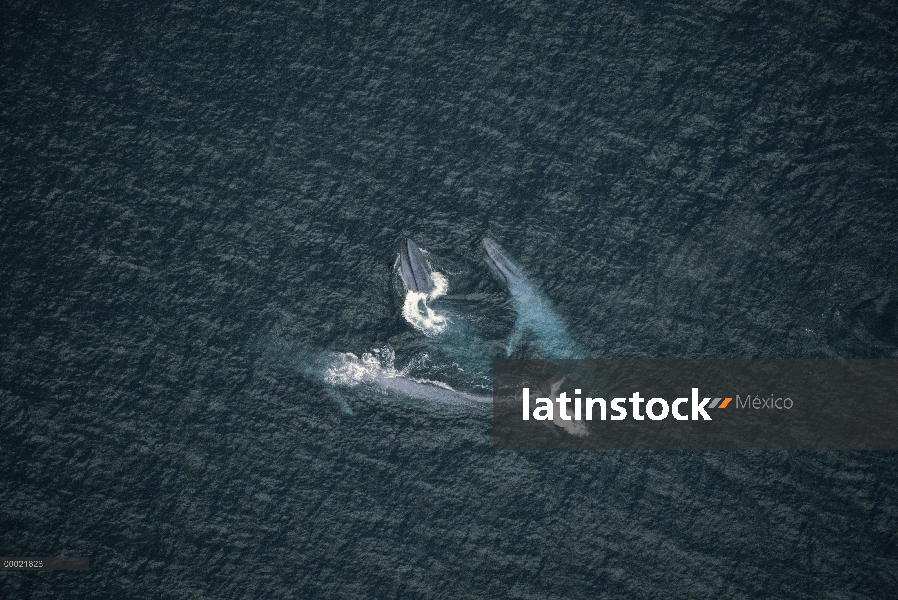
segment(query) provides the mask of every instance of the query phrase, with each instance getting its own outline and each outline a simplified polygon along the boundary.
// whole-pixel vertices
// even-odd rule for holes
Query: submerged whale
[[[436,287],[433,279],[432,268],[420,249],[414,242],[407,237],[403,237],[400,244],[399,265],[401,278],[407,290],[417,293],[430,294]]]
[[[499,245],[489,238],[484,238],[481,243],[485,253],[486,262],[493,273],[508,289],[517,318],[506,349],[506,354],[510,356],[525,333],[529,332],[534,337],[542,358],[557,359],[569,359],[584,358],[585,354],[577,342],[570,337],[560,316],[555,310],[550,300],[533,284],[529,281],[521,268],[507,257]]]

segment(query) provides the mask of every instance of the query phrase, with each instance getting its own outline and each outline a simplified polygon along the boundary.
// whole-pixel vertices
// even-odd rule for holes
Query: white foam
[[[430,294],[408,291],[407,292],[403,308],[403,317],[415,328],[428,336],[438,335],[444,331],[448,324],[448,318],[438,314],[428,305],[428,301],[434,300],[445,294],[448,289],[448,281],[441,273],[433,271],[432,276],[435,286]]]
[[[337,386],[348,386],[353,387],[359,384],[369,382],[384,377],[393,377],[399,375],[395,368],[395,352],[389,346],[375,350],[370,353],[364,353],[361,358],[352,353],[338,353],[333,362],[325,369],[324,378],[327,383]]]
[[[456,390],[445,382],[424,378],[416,378],[409,375],[409,370],[414,366],[420,366],[429,358],[426,354],[419,356],[401,370],[395,369],[395,353],[391,347],[386,346],[380,349],[376,349],[359,357],[352,353],[333,353],[331,362],[324,371],[323,378],[329,385],[343,387],[355,387],[361,384],[373,384],[387,390],[397,390],[401,393],[417,397],[440,400],[441,396],[435,393],[435,389],[453,393],[460,398],[482,402],[487,401]],[[345,412],[351,413],[351,408],[339,395],[337,398]]]

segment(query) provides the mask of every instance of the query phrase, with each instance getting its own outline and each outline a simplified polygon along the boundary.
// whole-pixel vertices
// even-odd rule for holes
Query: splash
[[[448,278],[439,272],[432,270],[431,275],[434,287],[429,294],[405,290],[406,295],[402,312],[405,319],[414,329],[424,334],[428,341],[428,345],[436,356],[437,364],[427,369],[424,364],[409,364],[408,370],[424,376],[427,371],[441,378],[447,377],[454,382],[469,388],[486,389],[491,390],[489,379],[490,355],[480,339],[472,333],[464,317],[446,307],[439,307],[439,313],[431,307],[431,303],[446,295],[449,288]]]
[[[322,374],[322,378],[329,387],[354,387],[364,384],[372,385],[386,391],[396,392],[404,396],[451,404],[492,403],[492,397],[467,393],[455,389],[446,383],[429,379],[419,379],[408,376],[408,372],[412,364],[398,371],[395,366],[395,353],[389,346],[364,354],[360,357],[351,353],[332,353]]]
[[[428,301],[432,301],[444,295],[448,289],[448,281],[442,274],[434,271],[432,275],[435,287],[429,294],[407,291],[403,309],[403,316],[414,328],[430,337],[438,335],[444,331],[448,325],[449,321],[447,317],[438,314],[428,305]]]
[[[326,368],[323,375],[325,382],[334,386],[354,387],[360,384],[372,382],[384,377],[393,377],[402,376],[402,372],[395,370],[395,351],[386,345],[385,347],[364,353],[359,357],[352,353],[334,353],[333,359]]]
[[[410,378],[421,383],[427,383],[448,389],[452,389],[448,384],[427,379],[412,378],[410,372],[424,368],[430,356],[425,353],[414,358],[404,367],[400,369],[395,368],[395,352],[390,345],[364,353],[360,357],[350,352],[342,353],[334,352],[324,369],[323,376],[324,382],[332,386],[353,387],[362,384],[375,382],[385,378],[394,378],[399,377]]]
[[[364,385],[389,393],[394,393],[404,397],[454,405],[488,404],[492,402],[492,397],[459,391],[445,382],[412,376],[413,371],[427,370],[428,353],[421,354],[414,358],[403,368],[397,370],[395,352],[392,347],[386,346],[358,356],[352,353],[313,349],[275,340],[262,338],[254,344],[267,355],[295,369],[309,379],[322,385],[329,396],[337,402],[344,413],[352,415],[354,411],[341,391],[355,389]]]

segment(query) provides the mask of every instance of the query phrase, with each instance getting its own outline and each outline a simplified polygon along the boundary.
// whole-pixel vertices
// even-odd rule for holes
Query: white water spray
[[[369,383],[383,377],[396,377],[403,374],[395,369],[395,351],[391,348],[386,346],[383,348],[364,353],[361,358],[352,353],[334,353],[333,361],[328,365],[324,373],[325,382],[331,385],[352,387],[364,383]]]
[[[328,385],[338,387],[355,387],[361,384],[370,384],[385,390],[396,392],[409,397],[427,399],[433,401],[452,404],[479,403],[491,403],[493,398],[486,396],[481,396],[455,390],[446,383],[425,379],[417,379],[409,376],[408,372],[415,362],[410,363],[406,368],[399,370],[395,369],[395,354],[392,348],[386,347],[366,353],[359,357],[351,353],[332,353],[321,377]],[[426,360],[426,355],[418,359]]]
[[[448,280],[441,274],[434,270],[432,277],[435,288],[428,294],[408,290],[406,296],[403,308],[403,316],[414,328],[428,336],[438,335],[444,331],[448,324],[448,319],[444,316],[438,314],[428,305],[428,301],[432,301],[444,295],[448,289]]]

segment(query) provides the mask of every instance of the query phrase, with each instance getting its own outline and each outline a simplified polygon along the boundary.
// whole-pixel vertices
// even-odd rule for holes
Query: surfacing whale
[[[485,259],[491,271],[508,289],[517,317],[515,325],[506,348],[506,355],[510,356],[527,331],[532,335],[543,358],[558,359],[569,359],[584,358],[585,354],[577,342],[570,337],[562,320],[549,299],[534,285],[529,281],[520,267],[504,254],[500,246],[490,238],[484,238],[481,243],[485,253]]]
[[[409,238],[403,237],[400,243],[400,252],[394,268],[398,270],[406,294],[403,306],[403,316],[414,327],[429,337],[438,335],[445,331],[448,323],[446,318],[435,313],[428,303],[445,294],[447,287],[447,282],[441,274],[434,272],[420,248]]]
[[[414,242],[407,237],[403,237],[400,244],[400,253],[399,257],[401,278],[407,290],[418,293],[429,294],[436,288],[432,274],[432,268],[420,249]]]
[[[448,293],[449,281],[445,276],[432,268],[419,247],[407,238],[403,238],[400,245],[400,254],[394,267],[401,277],[406,292],[401,313],[408,323],[427,338],[427,345],[440,365],[437,369],[444,378],[449,371],[459,375],[469,384],[482,383],[489,380],[491,354],[483,343],[472,331],[466,318],[455,310],[450,302],[439,305],[439,299]],[[415,291],[427,289],[422,280],[432,284],[431,292]]]
[[[414,379],[394,367],[394,356],[391,349],[383,349],[364,354],[360,357],[355,354],[323,350],[312,350],[281,342],[267,340],[260,344],[261,349],[267,354],[292,367],[309,379],[324,387],[327,393],[337,401],[344,412],[352,415],[352,411],[341,392],[363,385],[398,394],[405,397],[452,405],[465,405],[491,403],[493,398],[456,390],[441,382]]]

